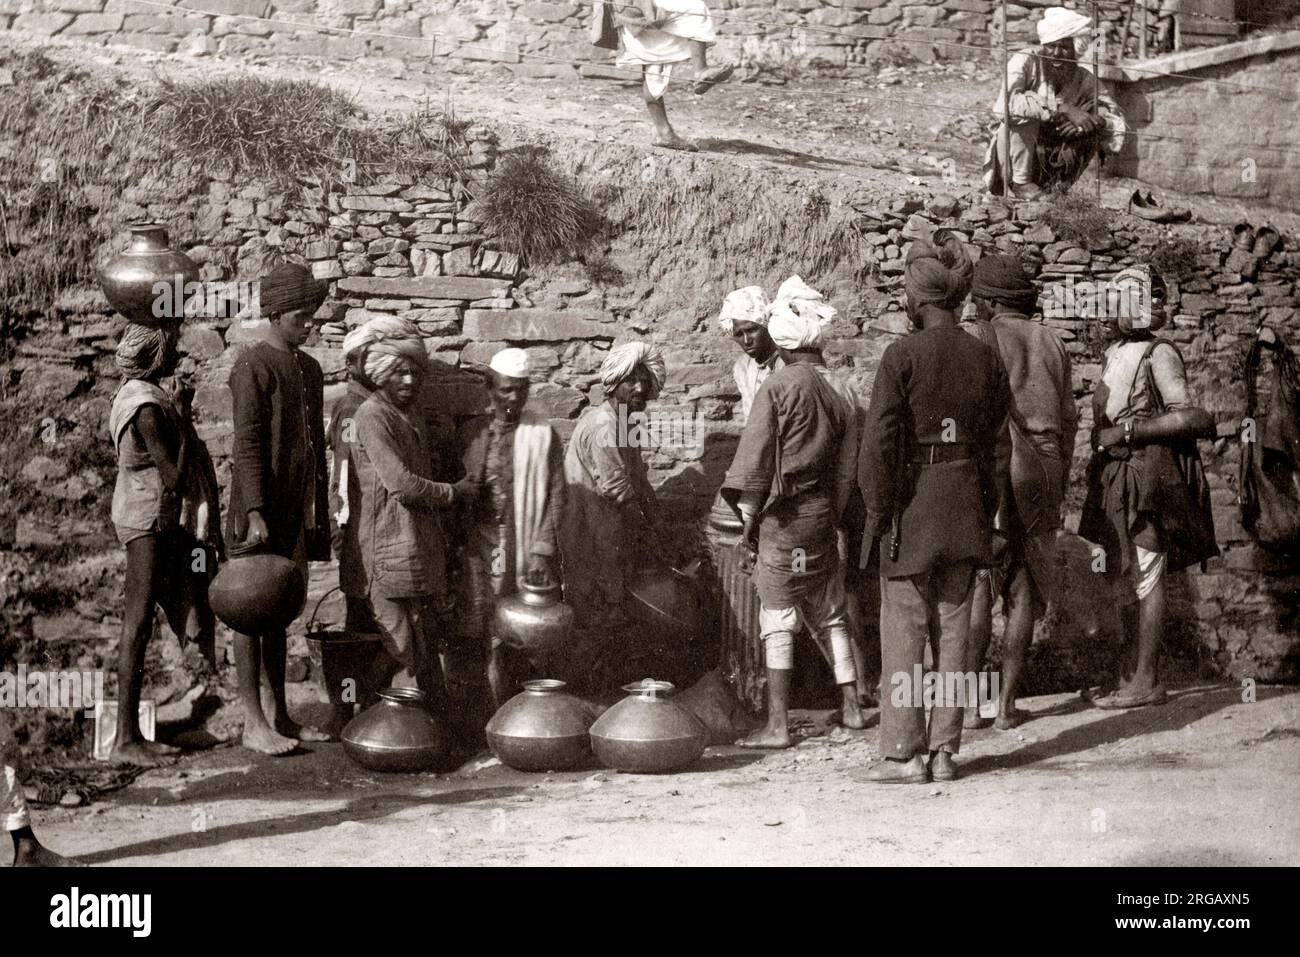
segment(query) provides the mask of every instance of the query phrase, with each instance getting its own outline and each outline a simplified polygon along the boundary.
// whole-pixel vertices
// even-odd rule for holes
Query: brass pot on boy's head
[[[158,223],[143,222],[130,225],[131,240],[127,249],[108,260],[99,270],[99,281],[104,294],[114,309],[132,322],[151,327],[179,324],[184,317],[185,304],[199,289],[200,274],[198,265],[185,254],[171,247],[166,229]]]

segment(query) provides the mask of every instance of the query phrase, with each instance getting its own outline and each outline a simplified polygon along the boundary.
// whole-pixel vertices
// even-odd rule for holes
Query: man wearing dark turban
[[[328,487],[323,419],[323,375],[320,365],[300,348],[310,334],[314,314],[326,296],[329,284],[315,280],[307,267],[283,263],[260,280],[258,298],[261,316],[270,321],[266,336],[240,354],[230,373],[234,424],[231,485],[227,540],[236,548],[258,548],[295,560],[306,578],[308,560],[323,561],[329,559]],[[313,729],[300,726],[289,717],[285,696],[286,635],[281,631],[256,636],[236,635],[235,647],[240,697],[245,717],[243,744],[254,751],[279,755],[293,750],[299,740],[322,740],[328,737]],[[262,683],[270,690],[271,713],[265,713],[259,697]]]
[[[942,229],[929,241],[914,241],[905,263],[906,307],[916,332],[888,346],[882,357],[868,410],[858,475],[868,518],[863,536],[870,549],[880,540],[882,677],[880,753],[885,760],[868,778],[881,783],[920,783],[957,777],[952,757],[959,748],[965,696],[974,697],[973,679],[955,688],[965,674],[971,598],[976,567],[990,563],[991,522],[1006,461],[998,452],[1009,400],[1006,374],[995,350],[958,328],[958,315],[969,290],[973,266],[958,238]],[[936,700],[927,734],[921,675],[926,640],[935,648],[942,700]]]
[[[1059,336],[1043,323],[1031,321],[1038,292],[1015,255],[985,255],[975,267],[972,296],[977,311],[976,336],[997,350],[1007,372],[1012,399],[1009,420],[1011,489],[1002,495],[1007,508],[997,529],[998,565],[979,571],[973,604],[968,671],[976,674],[982,666],[991,635],[991,614],[995,594],[1003,597],[1006,621],[1002,653],[999,712],[995,724],[1000,731],[1014,728],[1028,716],[1015,708],[1016,692],[1035,621],[1044,614],[1051,581],[1063,500],[1068,483],[1078,416],[1072,392],[1070,358]],[[967,703],[965,728],[986,727],[976,703]]]

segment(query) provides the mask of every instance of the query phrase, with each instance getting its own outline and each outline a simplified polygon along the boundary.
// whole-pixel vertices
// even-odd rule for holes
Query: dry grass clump
[[[1153,249],[1150,258],[1150,265],[1152,269],[1168,280],[1178,281],[1186,278],[1197,270],[1201,251],[1199,244],[1191,238],[1162,238]]]
[[[1041,219],[1062,239],[1073,241],[1086,248],[1101,245],[1111,237],[1110,219],[1105,211],[1093,200],[1075,193],[1054,191],[1049,194],[1048,207]]]
[[[595,203],[584,193],[573,179],[557,171],[546,158],[546,150],[541,147],[528,147],[502,156],[475,199],[485,231],[505,250],[517,254],[533,265],[581,258],[605,232],[605,221]]]
[[[414,176],[464,180],[470,152],[465,133],[470,124],[427,105],[395,118],[369,118],[352,97],[319,83],[294,79],[235,76],[196,82],[163,81],[148,105],[150,128],[173,150],[205,170],[224,169],[238,176],[270,179],[295,194],[302,180],[324,183],[370,183],[382,172],[410,173]]]
[[[115,193],[137,179],[142,170],[137,153],[140,105],[117,90],[36,51],[3,52],[0,59],[14,74],[15,84],[0,89],[0,334],[6,349],[15,339],[15,322],[19,317],[48,310],[62,289],[93,278],[95,252],[111,237],[114,224],[98,214],[102,195]]]

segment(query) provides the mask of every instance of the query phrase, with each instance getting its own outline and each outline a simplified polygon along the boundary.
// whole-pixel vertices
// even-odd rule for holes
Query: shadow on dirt
[[[1167,703],[1162,706],[1114,712],[1108,717],[1066,730],[1050,739],[1033,743],[1008,754],[983,755],[964,764],[962,769],[968,774],[1020,768],[1067,755],[1120,744],[1144,735],[1157,734],[1181,729],[1226,707],[1241,703],[1241,689],[1236,687],[1208,688],[1200,687],[1171,692]],[[1087,705],[1081,701],[1076,706],[1072,703],[1054,708],[1052,713],[1062,714],[1084,709]],[[1289,693],[1281,689],[1260,689],[1258,701]],[[1157,756],[1151,763],[1161,763]],[[1022,727],[1032,728],[1032,722]]]
[[[779,147],[771,146],[737,138],[699,138],[696,142],[701,151],[720,154],[752,156],[770,160],[774,162],[803,169],[818,170],[829,170],[858,167],[860,164],[844,160],[810,154]]]
[[[376,821],[412,807],[435,805],[453,805],[498,800],[514,796],[525,789],[518,787],[489,787],[455,790],[431,796],[405,795],[373,795],[360,797],[337,809],[215,827],[192,833],[170,834],[152,840],[139,842],[79,856],[76,861],[83,864],[105,864],[126,858],[141,857],[214,847],[233,841],[314,831],[350,822]]]

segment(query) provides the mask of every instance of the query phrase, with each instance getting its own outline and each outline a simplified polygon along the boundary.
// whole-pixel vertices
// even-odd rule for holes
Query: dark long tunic
[[[1005,475],[1010,448],[1004,427],[1011,400],[1007,374],[995,350],[954,325],[935,327],[916,332],[890,345],[882,356],[866,418],[859,464],[859,481],[867,514],[866,536],[881,537],[880,574],[891,578],[920,574],[942,565],[969,559],[985,565],[990,561],[990,533],[1000,475]],[[898,559],[890,559],[891,519],[897,511],[901,519]],[[932,464],[913,464],[933,444],[946,460]]]
[[[259,510],[268,527],[271,551],[291,558],[304,528],[317,532],[308,536],[308,557],[314,560],[328,560],[328,484],[323,417],[323,373],[318,363],[301,350],[282,350],[262,341],[244,350],[230,373],[234,424],[231,489],[226,541],[233,546],[247,539],[248,511]]]

